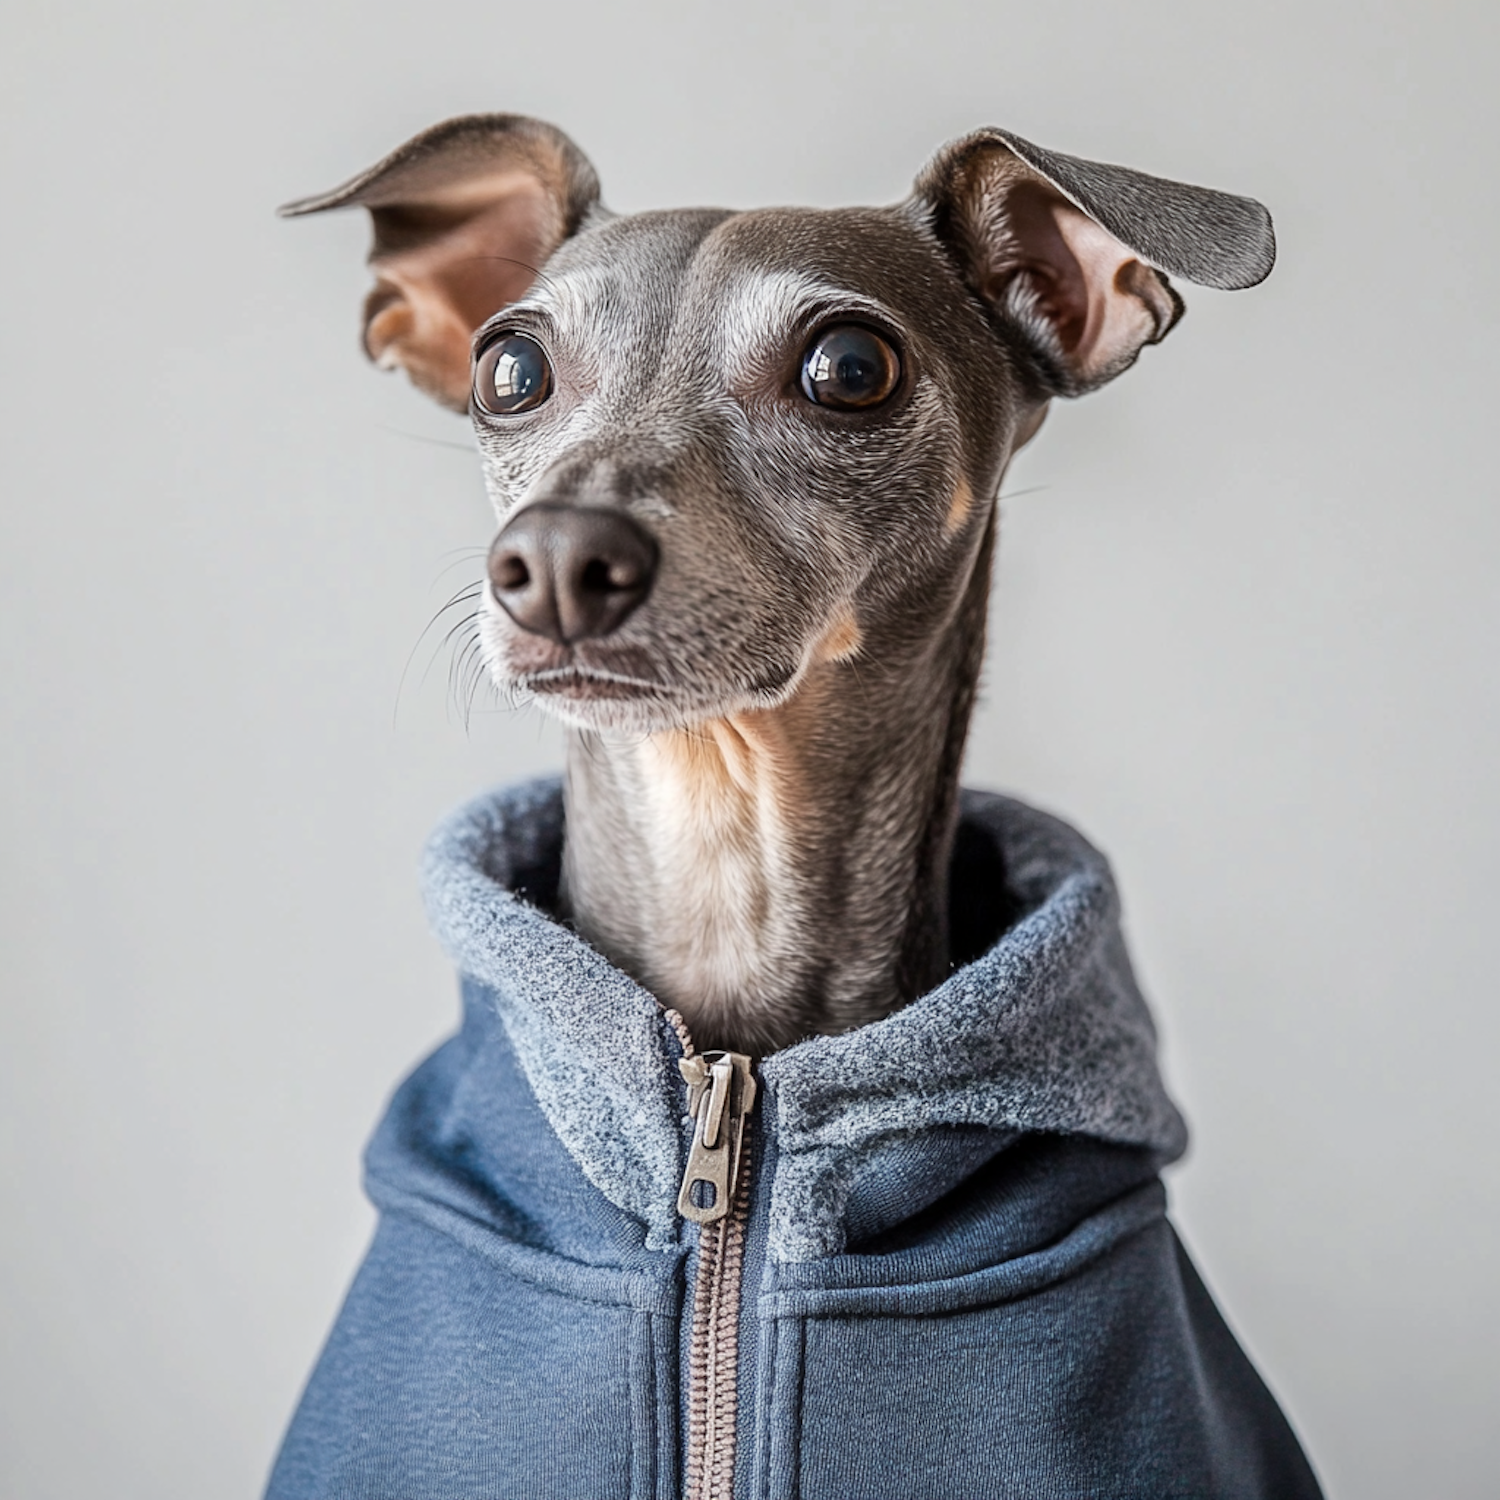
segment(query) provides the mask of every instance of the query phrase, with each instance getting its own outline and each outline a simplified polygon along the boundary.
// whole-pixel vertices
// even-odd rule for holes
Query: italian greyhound
[[[561,131],[529,118],[498,113],[454,119],[428,130],[337,190],[286,206],[290,216],[362,204],[374,218],[373,287],[364,306],[364,349],[444,405],[470,414],[500,530],[490,551],[479,623],[488,670],[503,691],[529,696],[568,724],[563,914],[591,944],[682,1015],[701,1046],[758,1054],[876,1020],[934,987],[950,969],[947,909],[959,770],[981,666],[1000,484],[1012,455],[1038,431],[1051,399],[1085,394],[1120,374],[1176,324],[1184,308],[1166,273],[1215,288],[1248,288],[1268,275],[1275,253],[1270,217],[1258,202],[1047,151],[1003,129],[982,129],[941,148],[895,207],[611,213],[588,161]]]

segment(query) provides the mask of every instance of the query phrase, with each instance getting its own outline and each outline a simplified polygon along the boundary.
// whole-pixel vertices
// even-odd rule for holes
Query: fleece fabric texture
[[[1316,1497],[1317,1485],[1282,1415],[1227,1329],[1168,1225],[1158,1169],[1184,1150],[1185,1132],[1156,1072],[1154,1031],[1125,956],[1115,889],[1104,859],[1067,826],[1004,797],[965,793],[953,868],[951,921],[962,964],[943,985],[890,1018],[843,1036],[811,1039],[761,1062],[741,1326],[735,1493],[760,1500],[953,1497]],[[423,880],[433,926],[463,975],[463,1028],[402,1084],[367,1153],[367,1189],[382,1215],[375,1239],[310,1381],[271,1478],[269,1500],[674,1497],[682,1490],[683,1408],[696,1231],[674,1212],[688,1138],[677,1040],[655,999],[554,919],[564,830],[560,784],[543,780],[475,801],[439,828],[428,849]]]

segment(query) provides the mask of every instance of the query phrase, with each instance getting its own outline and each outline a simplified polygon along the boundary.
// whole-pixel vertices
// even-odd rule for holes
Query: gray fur
[[[464,333],[527,333],[548,351],[551,398],[520,416],[474,416],[487,486],[502,524],[531,504],[616,507],[653,538],[661,560],[648,598],[611,633],[563,643],[520,627],[489,593],[477,622],[489,669],[502,690],[534,699],[570,723],[563,903],[584,938],[691,1022],[700,1043],[766,1054],[808,1035],[847,1032],[928,994],[948,971],[947,884],[961,756],[981,664],[998,489],[1013,450],[1036,430],[1048,400],[1112,379],[1174,324],[1182,305],[1157,266],[1221,285],[1245,285],[1270,266],[1269,222],[1258,204],[1041,151],[1007,132],[980,132],[940,152],[907,202],[889,209],[693,211],[608,216],[591,167],[554,128],[508,116],[477,116],[436,127],[333,193],[290,206],[296,214],[363,202],[375,214],[377,290],[365,309],[370,350],[449,404],[461,404],[468,377]],[[873,326],[901,351],[903,381],[879,410],[833,413],[803,398],[797,376],[810,337],[838,321]],[[550,255],[530,289],[510,286],[525,255]],[[492,286],[493,315],[456,317]]]
[[[915,1181],[931,1203],[1021,1131],[1077,1133],[1175,1158],[1185,1148],[1185,1131],[1155,1069],[1155,1033],[1124,952],[1115,887],[1105,860],[1066,825],[1006,798],[965,792],[962,815],[969,830],[996,850],[1007,887],[980,892],[994,908],[1014,904],[1024,913],[983,956],[898,1013],[842,1036],[814,1037],[763,1061],[767,1125],[777,1152],[769,1252],[779,1261],[808,1261],[843,1250],[852,1232],[879,1230],[877,1179]],[[491,989],[524,1071],[551,1125],[590,1179],[611,1201],[646,1223],[650,1245],[663,1247],[676,1241],[675,1197],[682,1166],[677,1044],[653,997],[530,899],[543,900],[557,883],[565,817],[557,782],[541,781],[474,800],[434,834],[423,865],[424,888],[433,928],[459,968]]]

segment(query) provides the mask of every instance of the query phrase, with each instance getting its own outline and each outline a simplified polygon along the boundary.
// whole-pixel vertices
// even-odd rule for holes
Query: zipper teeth
[[[745,1232],[748,1209],[749,1147],[747,1142],[741,1158],[741,1171],[730,1213],[724,1219],[700,1229],[698,1274],[696,1279],[690,1361],[688,1462],[686,1492],[690,1500],[732,1500],[736,1449],[738,1343]]]
[[[691,1057],[695,1055],[696,1049],[690,1032],[683,1017],[677,1010],[669,1008],[663,1011],[664,1018],[672,1028],[677,1037],[684,1057]]]
[[[751,1144],[747,1137],[741,1149],[739,1174],[729,1215],[700,1229],[689,1360],[687,1473],[685,1491],[688,1500],[733,1500],[736,1441],[738,1346],[745,1234],[748,1217]],[[683,1017],[673,1008],[663,1014],[677,1035],[685,1059],[695,1055],[695,1045]]]

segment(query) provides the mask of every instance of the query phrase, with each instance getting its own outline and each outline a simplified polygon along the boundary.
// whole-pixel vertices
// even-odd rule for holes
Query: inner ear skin
[[[1005,199],[1004,231],[991,242],[998,253],[980,284],[981,295],[1014,318],[1031,337],[1036,355],[1055,365],[1064,390],[1082,390],[1101,384],[1128,368],[1145,344],[1160,341],[1180,317],[1183,305],[1162,276],[1137,258],[1110,233],[1046,185],[1024,182],[1011,188]]]
[[[371,260],[378,282],[366,300],[364,343],[369,357],[383,368],[404,367],[417,387],[454,411],[467,411],[469,400],[471,333],[499,309],[525,294],[546,254],[557,211],[539,184],[513,174],[505,180],[509,195],[476,213],[460,200],[377,209],[377,249]]]
[[[1008,246],[1013,246],[1015,259],[1005,259],[993,266],[981,289],[988,300],[1001,305],[1011,284],[1018,275],[1029,279],[1035,296],[1034,308],[1051,322],[1062,350],[1072,355],[1085,340],[1089,322],[1090,298],[1084,271],[1061,230],[1058,210],[1067,206],[1059,196],[1037,184],[1023,184],[1012,190],[1007,200],[1009,227]]]
[[[1127,370],[1145,344],[1160,341],[1180,317],[1183,305],[1164,276],[1000,144],[987,142],[941,157],[919,180],[915,217],[944,243],[966,281],[1000,318],[1000,335],[1010,342],[1035,397],[1082,395]]]

